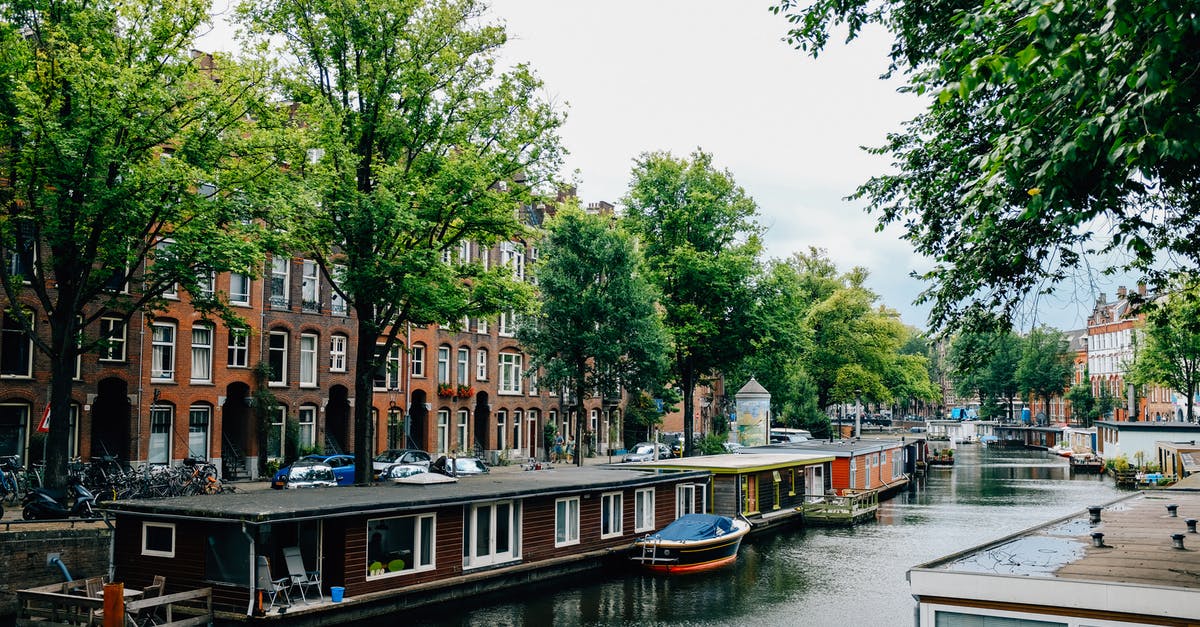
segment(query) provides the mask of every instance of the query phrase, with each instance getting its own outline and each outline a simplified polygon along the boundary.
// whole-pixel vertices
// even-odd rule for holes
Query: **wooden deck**
[[[817,525],[851,525],[875,518],[879,504],[879,495],[877,491],[869,491],[856,494],[841,496],[815,496],[809,497],[803,507],[805,523]]]
[[[15,623],[17,627],[80,626],[101,625],[105,622],[99,613],[105,609],[105,598],[91,598],[85,595],[85,580],[67,582],[17,591],[18,611]],[[195,625],[210,625],[214,622],[211,588],[203,588],[143,599],[134,599],[124,603],[125,625],[135,627],[147,624],[153,624],[162,627],[183,627]],[[156,617],[152,623],[149,619],[152,615]]]

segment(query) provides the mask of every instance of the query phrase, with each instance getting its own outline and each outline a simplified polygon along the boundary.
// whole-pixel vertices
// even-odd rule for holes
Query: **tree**
[[[1022,343],[1021,356],[1016,372],[1016,377],[1021,393],[1043,398],[1047,419],[1049,419],[1050,402],[1053,397],[1063,395],[1070,381],[1074,366],[1067,339],[1061,332],[1044,326],[1039,326],[1031,330]]]
[[[1085,375],[1085,380],[1071,387],[1066,396],[1067,400],[1071,403],[1072,413],[1075,422],[1086,428],[1090,428],[1094,419],[1093,413],[1096,406],[1096,400],[1092,393],[1091,385]]]
[[[1153,303],[1147,307],[1146,323],[1139,337],[1141,341],[1127,379],[1136,384],[1160,384],[1178,391],[1187,399],[1186,421],[1195,422],[1193,400],[1200,384],[1200,294],[1200,281],[1185,280],[1163,300]]]
[[[1014,421],[1013,408],[1015,398],[1019,390],[1017,371],[1021,356],[1021,340],[1010,331],[991,331],[964,330],[953,338],[948,361],[957,394],[964,396],[976,395],[980,400],[983,417],[992,418],[1005,408],[1009,422]]]
[[[182,286],[201,315],[229,315],[221,294],[211,291],[210,277],[225,270],[253,274],[260,258],[250,173],[267,169],[255,159],[257,136],[247,120],[267,121],[272,112],[263,109],[263,81],[252,66],[193,54],[190,45],[208,21],[206,2],[163,3],[152,0],[103,0],[91,3],[63,3],[35,0],[0,5],[0,208],[0,258],[5,268],[0,277],[8,307],[4,318],[16,321],[50,363],[50,423],[45,482],[52,487],[65,485],[68,459],[70,400],[77,357],[105,345],[98,318],[115,317],[127,326],[134,312],[158,309],[163,295]]]
[[[773,9],[788,16],[792,43],[814,55],[826,48],[832,27],[847,25],[852,40],[869,24],[880,24],[895,34],[889,74],[903,73],[907,91],[930,97],[928,109],[893,135],[876,152],[892,156],[896,173],[874,177],[857,190],[882,225],[900,224],[916,251],[935,259],[935,268],[923,276],[931,284],[919,299],[932,303],[931,322],[936,326],[974,321],[980,311],[1012,313],[1025,296],[1042,294],[1095,263],[1142,272],[1153,278],[1178,268],[1195,269],[1200,263],[1200,251],[1186,234],[1195,232],[1200,218],[1195,183],[1200,166],[1200,75],[1193,71],[1200,62],[1200,17],[1189,0],[1150,3],[1094,0],[1075,2],[929,2],[925,0],[820,0],[802,5],[795,0],[781,0]]]
[[[529,287],[514,280],[513,268],[485,265],[457,254],[463,241],[486,247],[524,235],[517,209],[557,171],[561,153],[555,132],[563,119],[538,93],[542,84],[523,65],[502,73],[496,69],[496,52],[506,39],[503,27],[483,23],[483,5],[476,0],[315,0],[311,2],[272,1],[242,4],[238,14],[252,32],[282,43],[287,61],[279,76],[279,90],[293,102],[301,132],[290,160],[295,184],[288,202],[299,212],[291,233],[296,249],[312,254],[356,315],[358,342],[355,358],[354,423],[356,482],[370,481],[372,377],[397,341],[405,323],[454,325],[465,316],[486,316],[504,309],[523,309],[530,295]]]
[[[661,384],[667,351],[666,337],[656,310],[655,292],[638,270],[639,259],[631,237],[617,228],[610,216],[586,214],[570,206],[560,211],[546,226],[548,233],[542,248],[541,265],[536,269],[541,300],[537,313],[518,328],[517,338],[531,357],[530,372],[542,370],[541,382],[551,389],[571,389],[576,400],[577,413],[575,441],[583,443],[583,402],[593,389],[605,397],[618,397],[622,386],[634,391],[651,390]],[[576,455],[577,464],[582,465],[582,455]]]
[[[661,293],[665,324],[670,338],[673,372],[683,396],[685,456],[692,451],[694,430],[693,393],[700,378],[737,363],[758,332],[750,322],[754,303],[754,280],[758,276],[759,228],[753,221],[757,206],[727,171],[719,171],[712,164],[712,155],[699,151],[682,160],[665,153],[644,153],[635,162],[630,190],[624,200],[631,231],[638,235],[643,251],[647,277]]]

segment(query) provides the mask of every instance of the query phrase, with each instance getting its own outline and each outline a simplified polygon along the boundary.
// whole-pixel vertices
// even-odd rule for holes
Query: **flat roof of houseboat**
[[[258,490],[230,494],[204,495],[158,499],[129,500],[104,503],[103,509],[116,513],[170,518],[185,517],[219,520],[261,522],[318,517],[350,516],[373,512],[399,512],[490,500],[576,494],[677,482],[689,478],[704,479],[711,475],[707,471],[661,473],[585,466],[580,468],[518,472],[498,472],[477,476],[461,477],[457,483],[424,485],[406,485],[389,482],[367,487],[352,486],[282,490]]]
[[[621,465],[633,468],[645,468],[691,470],[707,470],[716,474],[725,474],[777,469],[833,461],[833,455],[810,453],[761,453],[745,454],[740,452],[641,462],[629,462]]]
[[[1088,511],[1072,515],[918,566],[908,571],[912,594],[918,596],[971,599],[975,601],[1056,606],[1065,602],[1072,607],[1102,611],[1171,616],[1171,611],[1191,607],[1187,614],[1194,618],[1200,605],[1200,535],[1187,532],[1186,519],[1200,517],[1200,490],[1165,490],[1133,494],[1103,506],[1100,523],[1091,523]],[[1092,533],[1103,533],[1102,546],[1095,546]],[[1176,548],[1174,534],[1181,534],[1185,548]],[[1170,515],[1167,505],[1177,505],[1177,516]]]
[[[841,439],[830,441],[826,439],[814,439],[798,442],[788,442],[738,449],[737,455],[770,453],[795,455],[800,453],[819,454],[836,457],[840,457],[886,450],[921,440],[917,439],[906,441],[899,438],[891,439]]]

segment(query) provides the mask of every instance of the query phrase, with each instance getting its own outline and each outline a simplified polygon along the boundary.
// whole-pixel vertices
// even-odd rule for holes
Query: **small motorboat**
[[[664,573],[684,573],[704,571],[721,567],[735,562],[742,538],[752,529],[748,521],[712,514],[686,514],[658,531],[636,541],[630,558],[650,571]]]

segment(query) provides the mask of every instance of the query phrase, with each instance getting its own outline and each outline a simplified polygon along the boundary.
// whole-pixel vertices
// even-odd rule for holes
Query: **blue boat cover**
[[[715,538],[730,532],[734,529],[732,518],[709,514],[686,514],[668,525],[651,537],[668,541],[691,541]]]

